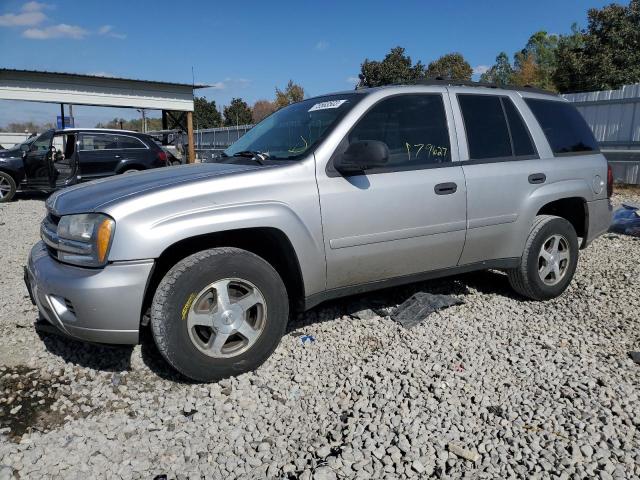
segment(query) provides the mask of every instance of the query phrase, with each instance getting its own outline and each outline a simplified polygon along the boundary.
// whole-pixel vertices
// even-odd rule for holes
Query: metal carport
[[[89,75],[70,73],[23,70],[0,68],[0,100],[18,100],[34,102],[59,103],[64,117],[63,104],[162,110],[163,128],[169,128],[168,121],[184,126],[188,137],[188,161],[192,164],[195,160],[193,128],[193,112],[194,108],[193,93],[194,89],[207,88],[207,85],[198,85]]]

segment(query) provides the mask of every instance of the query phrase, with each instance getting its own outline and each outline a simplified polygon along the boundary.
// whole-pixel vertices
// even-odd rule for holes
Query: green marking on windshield
[[[301,137],[300,137],[304,143],[304,146],[296,147],[294,146],[287,150],[289,151],[287,152],[296,154],[304,152],[308,147],[308,143],[306,139],[302,136]]]

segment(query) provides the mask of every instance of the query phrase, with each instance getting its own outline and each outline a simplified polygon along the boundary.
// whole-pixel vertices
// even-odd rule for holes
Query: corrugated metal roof
[[[189,83],[182,83],[163,81],[151,80],[137,79],[99,75],[95,75],[67,72],[61,72],[37,70],[14,69],[4,68],[0,68],[0,72],[21,73],[25,73],[44,74],[65,76],[72,77],[90,78],[94,79],[136,82],[178,86],[187,87],[191,87],[195,89],[209,88],[212,85],[202,84],[197,84],[193,85]]]

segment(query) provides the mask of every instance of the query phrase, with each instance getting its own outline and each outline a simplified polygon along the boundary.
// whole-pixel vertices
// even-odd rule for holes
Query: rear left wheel
[[[281,278],[269,263],[250,252],[235,248],[216,248],[199,252],[182,260],[169,271],[159,285],[153,299],[151,313],[151,325],[154,338],[160,352],[170,365],[186,376],[194,380],[207,382],[242,373],[256,368],[266,360],[277,346],[284,332],[288,319],[288,302],[287,293]]]
[[[577,266],[579,249],[577,235],[572,224],[565,219],[557,216],[541,215],[536,218],[532,226],[518,267],[507,271],[510,284],[515,291],[522,295],[535,300],[545,300],[557,297],[565,291],[572,279]]]
[[[16,192],[17,188],[15,181],[9,174],[0,171],[0,203],[7,202],[11,201],[14,196]]]

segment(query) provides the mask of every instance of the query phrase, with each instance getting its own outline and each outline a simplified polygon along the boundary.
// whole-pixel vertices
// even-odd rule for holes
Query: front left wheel
[[[172,367],[193,380],[205,382],[213,381],[255,369],[269,357],[280,341],[288,321],[288,299],[286,289],[279,275],[269,263],[252,253],[241,249],[225,247],[206,250],[194,254],[177,263],[165,276],[158,286],[153,299],[151,311],[151,326],[154,339],[159,351]]]
[[[4,172],[0,171],[0,203],[7,202],[11,201],[14,196],[16,192],[17,188],[15,181],[12,176]]]

